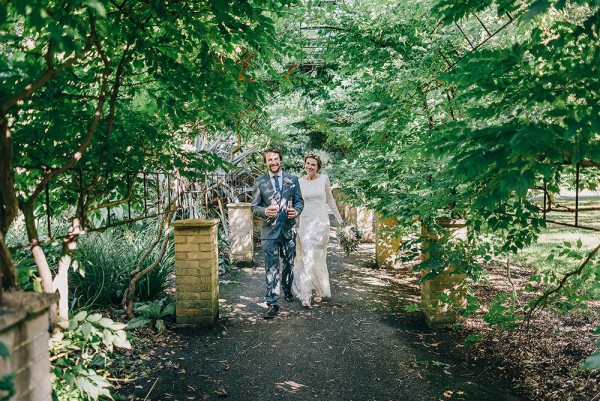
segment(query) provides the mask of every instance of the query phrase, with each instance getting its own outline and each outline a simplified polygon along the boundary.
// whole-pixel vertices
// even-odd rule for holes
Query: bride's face
[[[318,164],[316,159],[311,158],[307,158],[305,162],[305,170],[308,175],[311,176],[317,173],[318,169]]]

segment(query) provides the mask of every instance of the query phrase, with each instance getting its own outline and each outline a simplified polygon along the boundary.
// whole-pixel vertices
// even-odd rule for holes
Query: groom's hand
[[[292,208],[288,208],[290,209],[287,209],[287,215],[288,219],[294,219],[297,215],[296,210]]]
[[[278,210],[277,206],[271,205],[272,206],[268,206],[265,210],[265,213],[267,218],[271,218],[276,216],[278,212]]]

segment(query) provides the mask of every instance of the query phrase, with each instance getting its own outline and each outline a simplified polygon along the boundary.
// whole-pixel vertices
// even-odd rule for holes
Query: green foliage
[[[251,115],[259,114],[269,89],[265,83],[270,76],[274,81],[278,75],[264,58],[282,53],[271,14],[286,8],[292,1],[202,1],[153,0],[118,4],[108,0],[78,1],[33,0],[0,3],[0,123],[8,141],[3,148],[12,150],[1,156],[8,161],[1,168],[32,167],[1,172],[15,179],[0,200],[15,203],[17,197],[22,209],[32,209],[38,218],[46,207],[39,200],[45,192],[50,196],[51,215],[78,219],[82,225],[88,225],[95,210],[108,201],[127,198],[127,181],[106,185],[108,175],[116,172],[161,171],[193,177],[228,165],[213,152],[188,150],[189,145],[197,135],[241,134],[253,132]],[[39,234],[33,231],[29,236],[37,238]]]
[[[478,300],[474,295],[468,294],[466,297],[467,304],[465,308],[460,312],[462,316],[468,317],[469,316],[477,312],[480,308],[480,304]]]
[[[115,347],[124,348],[132,348],[125,331],[126,325],[103,316],[99,313],[89,313],[82,310],[70,319],[68,330],[55,334],[50,341],[50,350],[54,380],[53,384],[54,390],[59,399],[78,399],[97,400],[105,397],[112,398],[110,393],[111,385],[107,379],[108,369],[112,362],[112,355]]]
[[[416,303],[412,303],[407,305],[403,308],[404,310],[404,311],[408,313],[417,312],[421,311],[420,305]]]
[[[468,335],[464,342],[465,345],[468,346],[472,346],[482,341],[484,337],[484,336],[480,334],[470,334],[472,335]]]
[[[14,381],[16,375],[14,372],[9,374],[5,374],[0,377],[0,401],[8,401],[15,395],[16,391]],[[10,351],[6,345],[2,342],[0,342],[0,356],[4,361],[10,357]]]
[[[580,369],[582,369],[595,370],[600,369],[600,352],[597,352],[591,355],[585,360]],[[595,335],[600,335],[600,326],[598,326],[594,332]],[[596,341],[596,345],[600,350],[600,341]]]
[[[596,258],[589,261],[577,275],[562,283],[564,275],[571,273],[564,266],[571,270],[575,270],[575,266],[581,265],[588,252],[583,249],[583,242],[579,238],[575,242],[565,241],[555,246],[547,256],[546,261],[554,266],[553,270],[543,271],[531,277],[531,281],[546,291],[556,289],[545,302],[556,311],[560,313],[565,313],[577,309],[585,309],[588,301],[599,299],[599,290],[596,284],[600,275],[600,261]]]
[[[580,165],[581,183],[587,188],[598,188],[600,153],[597,101],[600,82],[597,59],[599,10],[595,1],[453,1],[441,0],[406,3],[385,1],[355,2],[339,5],[334,12],[322,12],[307,22],[344,28],[326,32],[327,48],[322,55],[328,67],[299,83],[297,89],[274,107],[274,126],[298,139],[301,147],[316,143],[335,153],[334,181],[344,182],[344,191],[353,202],[377,211],[382,218],[397,217],[401,229],[418,238],[421,223],[426,225],[440,217],[466,219],[470,228],[469,239],[462,244],[422,244],[419,239],[404,245],[405,257],[414,259],[422,249],[439,256],[422,262],[417,268],[428,268],[430,277],[450,262],[461,265],[473,280],[483,276],[486,265],[496,258],[513,257],[534,244],[547,224],[537,197],[543,185],[554,195],[564,188],[572,188],[575,168]],[[565,287],[550,298],[560,312],[584,307],[598,277],[598,264],[593,262],[579,273],[569,277]],[[513,295],[504,294],[502,299],[497,299],[486,318],[491,324],[510,329],[521,319]],[[459,23],[475,43],[487,37],[475,15],[489,27],[498,28],[509,22],[500,33],[474,50],[453,24]],[[546,270],[539,276],[541,288],[551,288],[561,281],[565,270],[548,261]],[[585,253],[560,249],[556,253],[572,271]],[[448,69],[440,52],[458,63]],[[505,13],[510,13],[514,19],[510,23]]]
[[[162,298],[164,299],[143,303],[136,303],[134,307],[134,312],[137,316],[130,320],[128,324],[128,329],[133,329],[142,328],[151,325],[161,334],[165,329],[164,318],[175,315],[175,302],[169,298]]]
[[[78,262],[76,270],[70,276],[71,284],[70,288],[73,302],[80,307],[84,307],[119,304],[123,294],[130,282],[130,274],[136,267],[142,255],[154,238],[156,229],[154,220],[150,220],[143,223],[125,227],[116,228],[99,233],[91,233],[81,238],[76,256]],[[172,284],[170,278],[174,268],[174,249],[171,243],[166,254],[157,266],[137,283],[136,296],[138,300],[151,300],[161,297]],[[157,250],[149,255],[142,267],[146,267],[152,263],[157,255]]]
[[[515,327],[521,318],[517,315],[511,306],[507,305],[508,301],[508,297],[506,293],[500,293],[494,297],[494,300],[490,303],[488,312],[483,315],[483,320],[492,326],[496,326],[503,330],[511,329]]]

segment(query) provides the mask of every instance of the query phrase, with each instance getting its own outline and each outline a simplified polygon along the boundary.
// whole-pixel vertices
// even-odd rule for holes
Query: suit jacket
[[[270,175],[267,173],[257,178],[255,184],[253,192],[252,209],[254,215],[262,218],[261,235],[261,239],[276,239],[281,235],[287,239],[292,239],[296,232],[296,220],[303,210],[304,204],[298,179],[298,177],[282,171],[282,187],[280,193],[279,212],[276,218],[266,218],[265,209],[271,204],[271,200],[278,198],[271,183]],[[295,219],[288,219],[286,213],[288,202],[290,198],[297,215]]]

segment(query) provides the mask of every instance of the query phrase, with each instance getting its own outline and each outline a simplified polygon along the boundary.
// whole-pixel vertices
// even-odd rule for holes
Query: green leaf
[[[102,317],[103,316],[99,313],[96,313],[89,315],[86,320],[91,323],[98,322]]]
[[[81,326],[81,329],[82,333],[86,339],[89,338],[94,328],[92,324],[88,322],[84,322]]]
[[[595,353],[590,356],[586,359],[581,367],[583,369],[593,370],[600,369],[600,353]]]
[[[101,17],[106,17],[106,10],[101,2],[97,0],[84,0],[83,3],[85,5],[92,10],[95,11],[96,14]]]
[[[5,359],[7,359],[10,355],[10,351],[8,348],[4,343],[0,341],[0,358]]]
[[[82,321],[88,316],[88,312],[84,310],[85,311],[81,311],[75,315],[72,319],[76,322],[78,322]]]
[[[138,316],[131,319],[128,324],[128,328],[131,329],[135,329],[144,327],[151,323],[152,319],[142,315],[143,316]]]
[[[127,349],[131,349],[131,344],[128,339],[127,336],[126,332],[122,331],[120,331],[116,333],[116,337],[114,341],[114,345],[117,347]]]
[[[98,323],[101,327],[108,328],[112,327],[115,323],[112,319],[104,317],[98,321]]]

